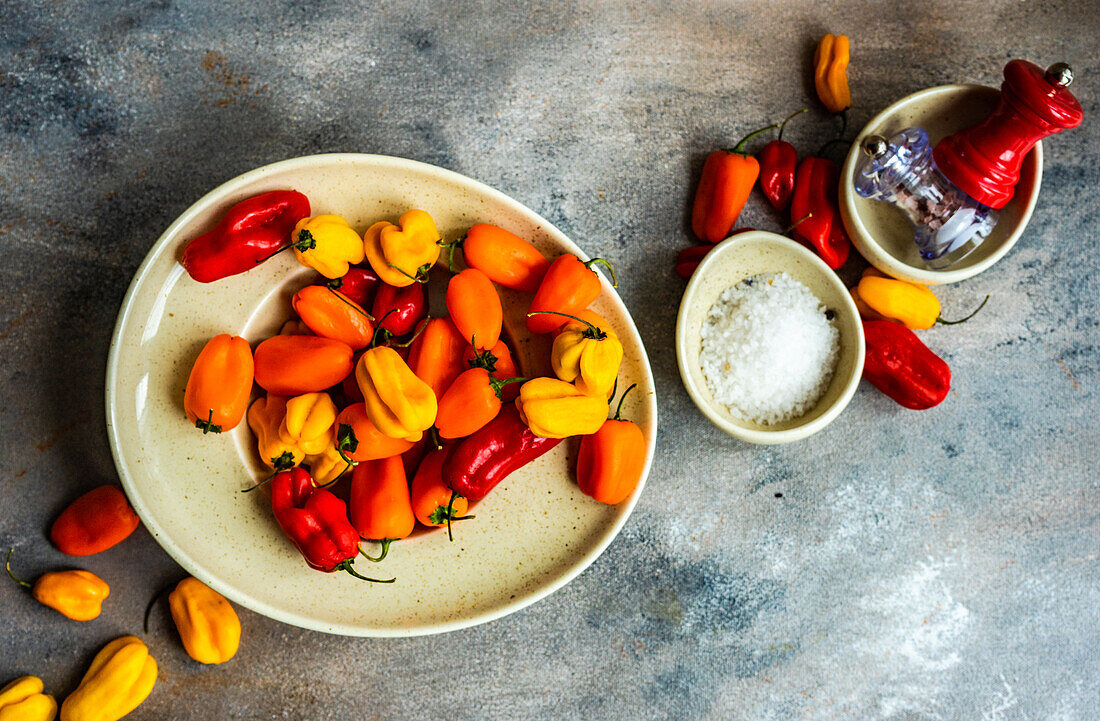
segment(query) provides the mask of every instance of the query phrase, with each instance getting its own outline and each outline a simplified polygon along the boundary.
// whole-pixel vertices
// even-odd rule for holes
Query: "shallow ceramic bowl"
[[[176,261],[185,242],[212,227],[232,204],[263,191],[291,187],[309,196],[314,214],[339,213],[360,231],[379,219],[393,219],[412,206],[431,212],[446,240],[458,239],[474,222],[496,223],[530,240],[548,256],[582,252],[565,235],[526,207],[493,189],[455,173],[413,161],[371,155],[341,154],[299,158],[260,168],[228,182],[198,201],[170,226],[154,246],[135,276],[119,315],[108,362],[106,402],[109,439],[124,488],[149,532],[187,571],[237,603],[281,621],[326,632],[370,636],[416,635],[451,630],[496,618],[530,604],[573,579],[606,548],[631,513],[645,480],[628,500],[615,507],[598,503],[580,493],[572,476],[574,446],[567,442],[509,477],[476,507],[476,518],[455,525],[455,543],[448,542],[446,531],[425,533],[394,544],[385,562],[375,565],[360,558],[358,570],[380,578],[395,576],[396,584],[368,584],[343,573],[327,574],[311,570],[274,523],[265,493],[240,493],[267,473],[258,463],[246,422],[222,436],[203,436],[186,420],[181,404],[192,361],[209,337],[226,332],[243,336],[253,344],[276,333],[290,314],[289,295],[316,277],[287,252],[244,274],[206,285],[192,281]],[[652,373],[635,325],[613,288],[603,279],[603,292],[593,308],[613,324],[625,348],[619,387],[638,382],[640,391],[627,397],[623,415],[639,423],[647,439],[646,473],[653,458],[657,418]]]
[[[682,380],[695,405],[718,427],[739,439],[758,444],[779,444],[803,439],[822,429],[838,416],[851,399],[862,375],[865,347],[863,328],[851,297],[837,275],[815,254],[788,238],[764,231],[751,231],[731,237],[714,247],[704,258],[692,276],[681,301],[677,322],[677,357]],[[760,274],[784,272],[805,285],[825,306],[836,313],[835,324],[840,334],[840,351],[838,363],[829,387],[815,407],[800,417],[778,424],[759,424],[736,417],[724,406],[713,399],[700,365],[701,330],[709,310],[724,290],[747,278]]]
[[[893,277],[925,284],[947,284],[967,279],[987,269],[1007,254],[1023,233],[1035,207],[1040,189],[1043,159],[1042,145],[1038,142],[1025,158],[1013,199],[1000,212],[1000,219],[988,238],[976,249],[960,261],[943,270],[929,269],[921,259],[914,238],[914,230],[906,215],[893,205],[860,197],[854,190],[855,167],[860,155],[859,142],[867,135],[875,133],[888,138],[909,127],[920,126],[927,130],[933,144],[950,134],[976,124],[985,118],[998,102],[999,90],[985,86],[962,84],[933,87],[910,95],[890,106],[873,118],[860,133],[848,154],[840,177],[840,206],[845,227],[851,239],[865,259],[879,270]]]

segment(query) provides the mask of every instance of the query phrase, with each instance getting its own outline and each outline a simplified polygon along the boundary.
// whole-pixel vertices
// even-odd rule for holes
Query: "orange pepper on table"
[[[10,561],[14,549],[10,549],[5,566],[8,575],[22,586],[29,589],[33,597],[40,603],[55,610],[72,620],[81,621],[93,620],[100,615],[102,604],[111,591],[108,584],[95,574],[84,570],[71,570],[45,573],[32,584],[24,581],[15,576],[10,567]],[[0,712],[0,721],[5,717]]]
[[[699,239],[716,244],[728,237],[744,206],[759,175],[760,167],[757,159],[743,151],[747,141],[759,134],[779,126],[771,125],[746,135],[732,150],[716,150],[707,156],[693,202],[692,213],[692,230]]]
[[[456,493],[442,481],[442,468],[450,450],[445,448],[429,452],[420,463],[416,470],[411,485],[411,501],[416,520],[426,527],[450,526],[453,521],[474,518],[465,515],[468,509],[468,500]]]
[[[239,424],[247,408],[254,376],[254,363],[251,348],[244,338],[221,334],[208,341],[198,356],[191,370],[185,390],[184,407],[188,419],[205,433],[211,432],[218,433],[230,430]]]
[[[381,553],[377,558],[366,556],[369,560],[380,561],[386,556],[391,542],[407,537],[414,529],[415,520],[409,488],[402,459],[398,456],[359,463],[353,473],[349,501],[349,519],[362,538],[381,543]]]
[[[432,389],[437,398],[442,396],[453,381],[466,367],[463,362],[463,354],[466,349],[471,348],[468,340],[464,339],[449,318],[431,318],[409,348],[408,364],[411,370]]]
[[[452,322],[462,337],[479,351],[493,347],[499,339],[503,321],[503,311],[500,298],[488,276],[480,270],[471,268],[454,275],[448,283],[445,299],[447,308]]]
[[[371,343],[374,333],[374,327],[370,315],[360,306],[339,292],[326,286],[318,285],[309,285],[298,291],[293,297],[291,302],[294,310],[310,330],[317,335],[342,341],[354,350],[364,348]]]
[[[491,376],[488,370],[481,368],[472,368],[459,375],[439,401],[435,424],[441,438],[456,439],[470,435],[489,423],[499,413],[502,406],[502,390],[508,384],[526,380],[521,378],[513,378],[502,381]]]
[[[413,443],[403,438],[392,438],[381,433],[373,424],[367,414],[365,404],[361,402],[352,404],[341,410],[336,419],[335,425],[337,429],[337,445],[340,444],[341,426],[349,426],[354,436],[355,449],[345,449],[345,453],[352,462],[363,462],[401,455],[412,447]]]
[[[832,113],[841,113],[851,106],[850,90],[846,72],[849,62],[849,39],[844,35],[837,36],[828,32],[819,42],[814,54],[814,79],[816,92],[823,105]]]
[[[526,292],[535,292],[550,265],[549,260],[531,244],[517,235],[497,226],[482,223],[471,226],[462,242],[463,256],[468,266],[480,270],[492,281],[508,288]]]
[[[401,288],[416,282],[424,282],[426,275],[438,260],[441,249],[438,243],[440,236],[433,219],[426,211],[415,209],[406,212],[400,218],[397,226],[384,220],[374,224],[364,233],[364,246],[366,259],[380,279],[387,284]]]
[[[139,520],[121,489],[112,485],[103,485],[89,491],[77,498],[60,514],[51,527],[50,538],[55,547],[63,553],[73,556],[82,556],[95,554],[113,547],[129,536],[139,526]]]
[[[644,467],[646,450],[644,433],[634,422],[621,420],[622,403],[628,392],[636,386],[632,385],[622,394],[614,417],[606,421],[596,433],[582,437],[579,448],[576,471],[579,488],[582,492],[600,502],[611,505],[620,503],[632,493],[640,480]]]
[[[584,262],[571,254],[565,254],[554,260],[547,271],[531,303],[529,312],[550,311],[574,315],[586,308],[599,297],[602,288],[599,276],[590,268],[598,263],[606,266],[611,273],[613,286],[617,285],[613,271],[605,259],[597,258]],[[553,315],[529,315],[525,321],[529,332],[540,334],[550,333],[566,323],[567,318]]]
[[[286,396],[295,396],[324,390],[338,384],[354,370],[351,347],[339,340],[317,336],[295,335],[277,335],[264,341],[257,346],[255,353],[255,381],[269,393]]]
[[[467,368],[484,368],[496,379],[501,381],[517,377],[519,373],[510,349],[503,340],[499,340],[492,348],[479,352],[468,344],[463,353],[463,360]],[[513,384],[508,384],[502,388],[502,401],[511,402],[518,395],[519,387]]]

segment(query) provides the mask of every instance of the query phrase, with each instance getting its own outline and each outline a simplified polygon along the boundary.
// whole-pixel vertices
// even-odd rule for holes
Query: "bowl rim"
[[[876,128],[912,104],[934,96],[980,91],[999,94],[999,88],[973,83],[958,83],[930,87],[909,94],[891,104],[874,116],[858,133],[845,159],[840,176],[840,207],[842,219],[849,236],[865,259],[877,269],[895,278],[930,285],[955,283],[972,277],[986,270],[1000,260],[1012,249],[1024,232],[1036,207],[1043,175],[1043,152],[1042,141],[1037,142],[1031,152],[1035,154],[1035,180],[1032,191],[1025,201],[1019,222],[999,248],[982,261],[966,268],[938,271],[910,265],[898,259],[875,240],[857,212],[856,202],[864,200],[855,193],[853,182],[860,141]]]
[[[416,626],[373,629],[346,623],[324,623],[294,612],[285,611],[257,599],[206,571],[201,563],[187,554],[169,538],[136,492],[130,470],[122,453],[115,415],[118,360],[122,350],[121,335],[133,312],[137,289],[149,268],[169,251],[179,231],[197,216],[262,176],[328,161],[383,163],[437,176],[491,198],[519,213],[533,218],[556,240],[564,240],[565,248],[583,258],[588,257],[565,233],[526,205],[499,190],[461,173],[420,161],[378,154],[345,152],[316,154],[286,159],[252,169],[227,180],[203,195],[179,215],[157,238],[134,273],[121,304],[111,336],[105,378],[105,412],[109,447],[123,489],[148,532],[167,554],[188,573],[236,603],[276,621],[319,632],[360,637],[413,637],[461,630],[501,618],[526,608],[565,586],[586,570],[617,537],[634,510],[647,482],[655,458],[658,421],[657,388],[650,359],[634,318],[614,287],[602,276],[601,282],[626,309],[624,321],[639,340],[641,371],[653,390],[646,400],[654,430],[646,439],[646,456],[640,481],[632,496],[621,504],[622,511],[588,552],[563,571],[532,591],[491,609],[438,623],[427,623]]]
[[[753,444],[779,444],[801,440],[821,430],[834,420],[849,404],[861,380],[865,357],[865,338],[858,311],[846,287],[838,275],[816,254],[790,238],[767,231],[754,230],[728,237],[709,251],[694,272],[684,292],[677,315],[676,336],[677,363],[683,384],[696,407],[715,425],[730,435]],[[705,399],[686,364],[688,343],[694,339],[688,337],[687,316],[708,271],[722,262],[723,255],[747,244],[763,244],[779,248],[781,253],[791,254],[806,260],[832,284],[843,299],[841,312],[848,313],[856,322],[856,359],[851,376],[835,402],[821,415],[801,425],[781,430],[766,430],[745,428],[729,422]]]

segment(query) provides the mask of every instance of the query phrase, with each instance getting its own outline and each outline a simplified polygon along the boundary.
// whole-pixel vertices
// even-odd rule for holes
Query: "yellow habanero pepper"
[[[426,275],[438,260],[441,249],[438,243],[440,236],[433,219],[425,210],[413,209],[401,215],[398,225],[383,221],[374,224],[366,232],[363,239],[366,259],[382,281],[396,287],[404,287],[416,282],[424,282]]]
[[[574,383],[578,389],[587,395],[598,395],[609,396],[613,388],[623,356],[623,347],[617,336],[610,328],[600,327],[584,319],[571,316],[572,320],[564,325],[552,344],[551,362],[555,375],[561,380]]]
[[[821,101],[831,113],[841,113],[851,106],[850,91],[846,71],[849,61],[849,40],[845,35],[836,36],[830,33],[823,37],[817,47],[814,58],[814,78],[816,91]]]
[[[72,570],[46,573],[39,577],[33,585],[17,577],[11,570],[10,563],[14,549],[9,549],[5,568],[9,576],[24,588],[30,589],[32,596],[39,602],[46,606],[54,609],[70,619],[78,621],[88,621],[96,618],[100,615],[102,602],[111,593],[108,584],[91,572],[80,570]]]
[[[321,215],[302,219],[296,225],[290,236],[294,252],[300,263],[317,271],[326,277],[332,279],[341,277],[347,273],[350,265],[362,262],[364,258],[364,249],[362,239],[346,220],[336,215]]]
[[[332,445],[332,429],[337,413],[336,406],[326,392],[315,392],[301,395],[290,399],[286,402],[284,418],[280,426],[279,434],[281,442],[298,447],[306,456],[324,453],[327,446]]]
[[[378,431],[391,438],[402,438],[414,442],[418,441],[426,430],[434,423],[437,411],[437,400],[431,387],[417,377],[394,349],[386,346],[380,346],[366,350],[360,358],[355,371],[356,380],[364,398],[366,414]]]
[[[249,426],[257,438],[259,455],[266,466],[273,470],[284,470],[295,467],[303,462],[305,454],[297,445],[283,441],[280,431],[286,413],[287,397],[270,394],[254,402],[247,412],[247,419]]]
[[[515,402],[520,417],[534,434],[546,438],[562,438],[578,435],[589,435],[598,431],[608,417],[608,402],[606,396],[585,394],[574,385],[558,379],[541,377],[524,383]]]
[[[0,721],[53,721],[57,712],[57,704],[52,696],[44,693],[44,684],[40,678],[32,676],[22,676],[0,688]]]
[[[989,299],[988,295],[976,309],[964,318],[952,321],[944,320],[940,315],[941,307],[938,299],[927,286],[891,278],[879,277],[875,275],[865,275],[856,288],[860,299],[873,310],[891,320],[896,320],[912,330],[931,328],[934,324],[952,325],[962,323],[970,319],[981,310]]]
[[[194,577],[189,577],[182,580],[169,595],[170,611],[186,651],[192,659],[205,664],[219,664],[230,660],[238,650],[241,633],[241,626],[238,616],[229,601]]]
[[[135,636],[124,636],[108,643],[95,657],[79,685],[63,702],[60,713],[60,721],[116,721],[132,711],[151,694],[157,675],[157,665],[143,642]]]

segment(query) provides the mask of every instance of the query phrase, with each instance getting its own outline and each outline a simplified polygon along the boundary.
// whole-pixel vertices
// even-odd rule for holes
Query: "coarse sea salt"
[[[820,300],[803,284],[786,273],[757,275],[726,289],[709,310],[701,331],[700,365],[714,400],[728,408],[732,415],[761,424],[774,424],[797,418],[812,408],[825,392],[834,373],[839,355],[839,333]]]

